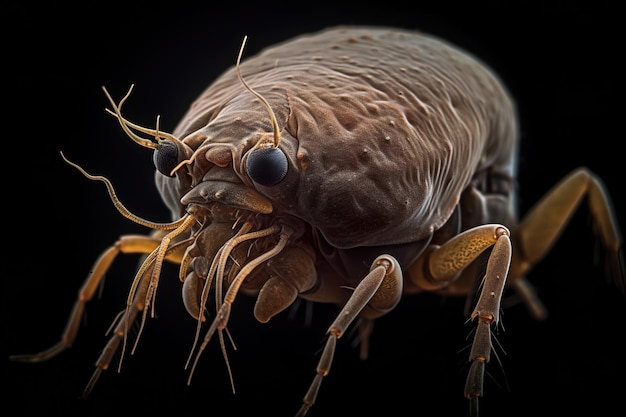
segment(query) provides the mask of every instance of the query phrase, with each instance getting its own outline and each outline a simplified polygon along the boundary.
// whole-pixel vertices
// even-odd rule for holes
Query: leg
[[[485,275],[482,281],[482,288],[479,299],[474,310],[471,315],[472,320],[477,319],[477,327],[470,353],[469,359],[471,363],[465,386],[465,397],[470,400],[470,416],[478,416],[478,398],[483,396],[483,387],[485,364],[489,362],[492,347],[491,342],[491,326],[499,323],[499,317],[501,296],[505,286],[511,260],[512,249],[508,233],[502,233],[498,238],[490,255]]]
[[[453,287],[461,272],[488,248],[492,247],[484,277],[481,283],[480,297],[471,315],[471,320],[477,320],[477,328],[469,358],[471,364],[465,387],[465,397],[470,399],[471,415],[478,415],[478,397],[482,396],[485,365],[490,359],[491,347],[491,325],[495,325],[499,322],[500,303],[511,261],[512,251],[509,232],[504,226],[494,224],[475,227],[460,234],[440,246],[433,245],[425,255],[409,269],[409,278],[421,288],[434,290]],[[462,283],[459,289],[451,292],[466,291],[467,283]]]
[[[9,358],[12,360],[26,362],[38,362],[47,360],[57,355],[72,345],[77,335],[86,304],[92,299],[105,274],[115,258],[120,252],[129,254],[133,253],[148,254],[157,248],[162,243],[160,239],[145,236],[133,235],[123,236],[112,246],[103,253],[94,264],[91,272],[79,290],[78,296],[60,340],[56,344],[45,350],[34,354],[26,354],[14,355]],[[181,257],[181,251],[170,252],[167,260],[175,260]]]
[[[515,233],[513,242],[514,252],[511,267],[509,282],[523,296],[527,292],[524,277],[532,267],[546,255],[558,238],[582,200],[587,197],[594,230],[607,254],[608,272],[618,288],[625,294],[625,275],[620,233],[610,200],[601,181],[585,168],[580,168],[569,174],[539,201],[520,223]]]
[[[389,256],[382,255],[375,260],[370,268],[370,272],[358,285],[328,330],[329,336],[316,369],[317,373],[303,400],[303,404],[296,417],[304,417],[315,401],[323,378],[328,374],[333,358],[336,342],[352,322],[367,305],[369,312],[367,319],[371,320],[374,314],[381,315],[394,308],[400,299],[402,292],[403,279],[401,269],[396,260]]]

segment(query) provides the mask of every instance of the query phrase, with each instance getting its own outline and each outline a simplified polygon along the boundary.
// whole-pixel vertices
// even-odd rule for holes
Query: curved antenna
[[[81,172],[85,177],[91,180],[103,182],[107,189],[109,196],[119,213],[126,218],[140,225],[156,230],[162,230],[167,231],[176,229],[182,226],[186,220],[184,216],[176,221],[168,223],[158,223],[146,220],[134,214],[124,206],[117,196],[112,184],[110,180],[103,176],[90,174],[79,165],[71,161],[61,151],[60,154],[64,161]]]
[[[236,67],[237,74],[239,79],[246,89],[260,100],[261,100],[268,112],[270,117],[273,129],[274,135],[274,148],[278,148],[280,141],[280,136],[279,129],[275,115],[266,99],[254,90],[246,83],[241,74],[240,69],[240,62],[243,51],[247,38],[245,35],[237,58]]]
[[[124,132],[134,141],[140,145],[152,149],[157,149],[161,139],[169,140],[175,143],[182,143],[182,141],[171,133],[164,132],[159,130],[160,116],[157,114],[156,129],[149,129],[131,122],[123,117],[121,114],[121,109],[126,100],[128,99],[135,85],[131,84],[128,91],[124,97],[116,104],[109,93],[105,86],[101,86],[106,96],[113,108],[113,110],[106,108],[105,109],[108,113],[117,118]],[[154,137],[154,140],[143,138],[131,130],[132,129]]]

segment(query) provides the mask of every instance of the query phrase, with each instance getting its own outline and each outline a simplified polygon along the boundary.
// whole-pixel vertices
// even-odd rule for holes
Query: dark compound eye
[[[249,176],[256,183],[266,186],[272,186],[278,184],[286,175],[288,167],[288,162],[284,153],[279,148],[269,147],[259,148],[251,151],[246,160],[246,169]]]
[[[178,156],[179,153],[177,145],[173,142],[169,140],[162,140],[159,144],[153,155],[153,161],[157,170],[165,176],[172,177],[171,172],[177,165],[179,163]]]

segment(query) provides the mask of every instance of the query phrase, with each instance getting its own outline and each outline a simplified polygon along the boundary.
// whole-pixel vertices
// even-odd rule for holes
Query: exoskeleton
[[[492,353],[492,329],[499,324],[501,296],[506,286],[518,292],[535,318],[544,318],[546,311],[525,276],[547,253],[582,200],[588,201],[594,227],[607,256],[610,275],[623,292],[624,284],[621,238],[610,199],[600,179],[584,167],[571,172],[523,217],[517,219],[516,176],[519,135],[515,104],[497,76],[479,60],[443,40],[418,32],[390,28],[345,26],[297,37],[235,64],[200,94],[172,134],[134,124],[123,116],[122,108],[131,91],[117,104],[107,92],[115,116],[126,133],[139,144],[153,150],[157,187],[172,214],[172,222],[160,224],[137,218],[118,201],[110,181],[78,168],[89,178],[103,181],[120,212],[154,231],[144,236],[124,236],[102,254],[85,282],[61,341],[44,352],[12,357],[22,361],[43,361],[73,345],[85,305],[92,297],[105,272],[119,253],[137,253],[145,255],[129,291],[127,307],[117,320],[110,341],[98,359],[96,371],[84,393],[89,394],[102,370],[108,369],[116,351],[127,349],[128,328],[135,322],[143,324],[153,306],[164,260],[179,264],[183,303],[191,316],[198,321],[197,334],[188,363],[191,375],[205,346],[216,336],[226,356],[225,335],[238,293],[256,297],[255,318],[264,324],[299,299],[338,305],[337,319],[329,323],[326,342],[311,384],[296,415],[304,416],[315,402],[322,380],[330,370],[336,343],[351,325],[358,326],[362,358],[366,358],[373,321],[392,310],[404,295],[428,291],[467,298],[472,304],[468,313],[475,326],[464,395],[470,400],[470,413],[476,415],[487,363]]]

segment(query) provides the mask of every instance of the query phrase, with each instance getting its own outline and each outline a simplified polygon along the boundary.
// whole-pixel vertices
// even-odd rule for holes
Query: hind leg
[[[625,294],[625,279],[621,237],[619,229],[610,199],[601,180],[585,168],[579,168],[572,172],[552,188],[524,217],[513,234],[513,257],[510,268],[508,284],[516,289],[525,300],[532,314],[539,319],[545,318],[546,312],[537,299],[532,288],[524,278],[534,265],[546,255],[558,239],[574,213],[584,198],[587,197],[594,233],[598,236],[601,247],[605,250],[607,257],[607,273],[621,292]]]

